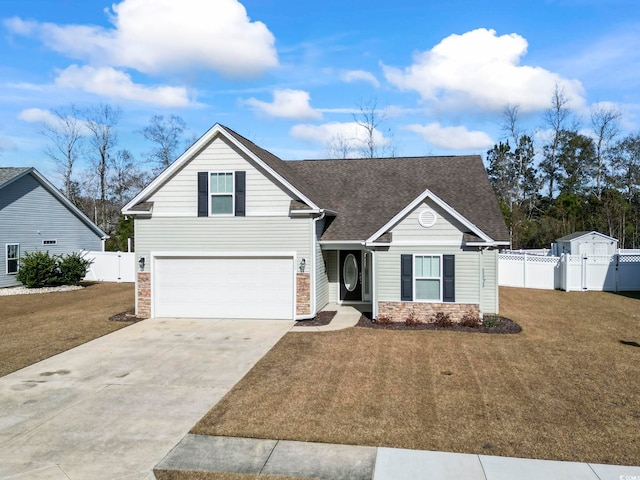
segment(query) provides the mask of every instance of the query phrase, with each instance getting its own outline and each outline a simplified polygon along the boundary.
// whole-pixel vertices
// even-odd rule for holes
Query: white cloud
[[[188,96],[186,88],[182,87],[160,86],[149,87],[134,83],[129,75],[125,73],[110,67],[97,68],[90,66],[81,66],[73,65],[61,71],[55,81],[57,87],[80,89],[85,91],[114,99],[130,100],[164,106],[179,107],[188,106],[190,102]]]
[[[273,93],[273,102],[269,103],[252,98],[248,99],[244,103],[255,107],[260,111],[270,116],[284,118],[299,120],[305,120],[318,119],[322,118],[322,114],[310,106],[310,96],[308,92],[300,90],[284,89],[282,90],[275,90]]]
[[[572,100],[571,107],[578,108],[584,103],[584,89],[578,80],[566,79],[557,74],[540,67],[520,65],[520,60],[527,53],[528,43],[521,35],[513,34],[498,36],[494,30],[478,29],[459,35],[450,35],[430,50],[417,53],[412,65],[402,70],[398,68],[383,65],[384,74],[388,81],[403,90],[415,90],[426,100],[442,104],[443,108],[461,109],[474,107],[498,112],[508,104],[520,106],[522,112],[539,111],[548,107],[556,82]]]
[[[350,156],[357,156],[366,144],[368,138],[366,130],[362,126],[355,122],[332,122],[319,125],[303,124],[294,126],[290,131],[290,135],[295,139],[304,141],[323,146],[329,149],[335,149],[339,150],[344,149],[350,151]],[[374,143],[378,147],[383,147],[391,141],[379,131],[374,129],[373,136]]]
[[[54,114],[51,111],[38,108],[30,108],[22,111],[18,114],[18,119],[31,123],[43,123],[47,124],[51,126],[56,126],[60,124],[60,119]]]
[[[95,65],[105,65],[130,68],[146,73],[185,71],[196,69],[210,69],[232,77],[252,77],[278,65],[278,60],[274,37],[264,23],[250,20],[244,6],[237,0],[217,0],[213,1],[191,0],[124,0],[113,5],[108,12],[113,28],[82,25],[59,25],[51,23],[26,22],[17,17],[4,21],[5,25],[13,34],[28,35],[38,35],[48,47],[70,57],[80,59]]]
[[[420,125],[416,124],[405,126],[406,129],[419,134],[428,142],[434,146],[454,150],[467,150],[491,147],[494,143],[492,139],[484,132],[475,130],[471,131],[467,130],[465,126],[445,127],[441,126],[439,122],[435,122],[427,125]]]
[[[359,81],[367,82],[378,88],[380,84],[376,77],[372,73],[362,70],[351,70],[346,72],[341,76],[342,80],[348,83]]]

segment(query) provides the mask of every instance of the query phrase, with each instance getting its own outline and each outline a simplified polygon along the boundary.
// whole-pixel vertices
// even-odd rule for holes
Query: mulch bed
[[[312,319],[308,320],[304,320],[296,321],[295,326],[309,327],[322,326],[328,325],[338,312],[336,311],[321,311]]]
[[[145,318],[137,317],[135,314],[135,308],[132,308],[124,312],[119,313],[113,316],[109,317],[109,321],[126,322],[130,322],[134,323],[140,321],[145,320]]]
[[[467,327],[457,324],[447,327],[439,326],[433,323],[420,323],[413,325],[407,325],[403,322],[394,322],[390,324],[382,324],[372,321],[372,314],[369,312],[364,312],[361,316],[356,326],[366,328],[393,330],[430,330],[453,331],[476,333],[505,334],[514,334],[519,333],[523,330],[517,323],[505,317],[484,315],[484,326],[477,328]]]

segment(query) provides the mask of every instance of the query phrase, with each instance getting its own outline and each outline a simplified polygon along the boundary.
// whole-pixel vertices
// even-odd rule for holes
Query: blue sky
[[[35,132],[51,119],[51,110],[73,104],[82,107],[104,102],[121,107],[123,114],[118,126],[119,148],[128,148],[140,161],[150,147],[138,132],[153,115],[179,115],[187,122],[189,137],[199,136],[217,122],[225,124],[286,160],[327,156],[327,144],[339,137],[356,148],[362,133],[353,124],[353,111],[374,97],[386,119],[375,137],[381,145],[393,143],[399,155],[483,153],[501,138],[501,112],[507,104],[519,104],[524,124],[531,133],[543,131],[542,113],[548,105],[555,83],[563,89],[584,129],[589,125],[589,109],[603,101],[621,110],[622,134],[640,131],[640,11],[635,0],[430,1],[326,0],[316,3],[284,0],[78,0],[3,0],[0,4],[1,55],[0,60],[0,166],[35,166],[56,182],[55,169],[43,153],[48,140]]]

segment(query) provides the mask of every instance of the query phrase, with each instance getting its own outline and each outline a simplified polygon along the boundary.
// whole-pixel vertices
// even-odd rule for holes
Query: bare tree
[[[96,106],[88,108],[85,112],[85,118],[86,126],[90,132],[90,144],[92,148],[92,154],[100,195],[100,207],[99,224],[102,229],[106,231],[107,227],[107,177],[111,152],[117,143],[117,135],[115,129],[122,111],[107,104],[101,104]]]
[[[332,158],[345,159],[350,157],[353,150],[354,139],[348,137],[342,132],[338,132],[330,139],[326,146],[326,153],[328,158]]]
[[[591,125],[594,138],[595,148],[596,172],[596,195],[599,200],[602,198],[602,192],[605,174],[606,174],[605,162],[606,154],[609,149],[611,141],[619,134],[619,120],[621,117],[621,113],[616,107],[599,105],[592,108],[591,113]]]
[[[182,118],[176,115],[172,115],[165,119],[164,115],[156,115],[151,117],[149,124],[141,132],[145,139],[153,142],[154,146],[148,154],[148,160],[156,164],[156,170],[160,171],[168,167],[175,159],[179,152],[177,151],[181,142],[181,137],[187,125]]]
[[[380,127],[388,120],[387,115],[384,110],[379,110],[377,100],[374,96],[366,101],[361,101],[358,105],[359,112],[353,114],[353,118],[356,124],[365,130],[365,136],[361,150],[363,155],[368,158],[373,158],[385,156],[396,156],[396,149],[392,141],[380,142],[376,137],[376,133],[380,134]]]
[[[75,203],[72,185],[72,179],[74,166],[79,156],[81,148],[83,135],[83,123],[81,119],[81,112],[72,104],[66,108],[53,109],[52,112],[55,116],[55,123],[47,123],[37,130],[37,133],[43,135],[49,139],[50,143],[45,149],[45,154],[55,163],[57,170],[62,177],[65,196]]]
[[[508,104],[503,111],[503,119],[502,130],[505,134],[506,137],[513,141],[513,145],[516,146],[520,143],[520,138],[524,133],[520,125],[520,105],[512,105]]]
[[[544,147],[544,157],[540,165],[543,174],[548,184],[548,196],[552,200],[559,174],[558,156],[561,137],[564,130],[568,129],[567,124],[569,120],[571,112],[568,106],[570,99],[565,95],[564,90],[556,83],[551,99],[551,104],[544,114],[544,121],[546,125],[551,131],[551,137],[548,143]]]

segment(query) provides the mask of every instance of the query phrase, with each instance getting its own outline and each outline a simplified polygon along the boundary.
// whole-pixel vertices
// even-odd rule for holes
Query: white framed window
[[[210,215],[234,215],[235,194],[234,189],[234,172],[210,172],[209,185],[210,203],[209,201]]]
[[[19,269],[19,263],[20,251],[19,244],[6,244],[6,274],[17,274]]]
[[[442,275],[442,255],[414,255],[413,275],[414,289],[414,300],[429,302],[433,301],[437,302],[442,301],[442,290],[443,286]]]
[[[45,246],[57,245],[57,239],[50,239],[46,240],[42,240],[42,245]]]

